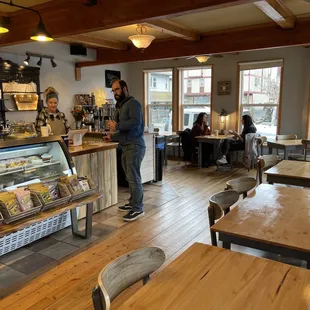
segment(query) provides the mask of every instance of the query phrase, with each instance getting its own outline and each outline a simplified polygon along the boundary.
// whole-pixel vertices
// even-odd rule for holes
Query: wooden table
[[[214,161],[215,161],[219,158],[220,150],[220,142],[223,140],[234,137],[232,136],[234,135],[220,135],[216,136],[212,135],[208,135],[204,136],[198,136],[194,138],[196,138],[198,143],[199,143],[198,158],[198,164],[199,168],[202,168],[203,165],[202,146],[203,143],[209,143],[214,145],[213,148],[213,154],[212,156]]]
[[[222,241],[225,248],[230,248],[231,243],[237,244],[270,252],[307,261],[308,269],[310,265],[310,191],[296,188],[290,188],[265,184],[261,184],[242,201],[231,211],[210,228],[219,234],[219,239]]]
[[[310,303],[310,271],[300,268],[269,260],[210,246],[205,244],[195,243],[186,251],[133,295],[118,309],[123,310],[133,309],[138,310],[212,310],[259,310],[263,309],[270,310],[286,310],[309,309]]]
[[[267,176],[267,182],[271,184],[276,183],[287,184],[305,187],[310,187],[310,162],[295,161],[283,160],[275,166],[267,170],[265,173]]]
[[[294,150],[295,147],[301,147],[304,145],[300,142],[303,140],[299,139],[297,140],[281,140],[267,141],[267,146],[269,149],[269,154],[272,154],[272,150],[275,149],[279,149],[284,150],[284,159],[288,159],[288,151],[290,150]]]

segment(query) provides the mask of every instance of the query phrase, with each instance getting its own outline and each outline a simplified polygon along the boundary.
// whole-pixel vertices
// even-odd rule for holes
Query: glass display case
[[[52,180],[64,175],[71,175],[76,172],[69,152],[61,137],[46,137],[42,138],[35,138],[19,140],[9,140],[0,142],[0,190],[5,189],[10,190],[20,186],[47,180]]]

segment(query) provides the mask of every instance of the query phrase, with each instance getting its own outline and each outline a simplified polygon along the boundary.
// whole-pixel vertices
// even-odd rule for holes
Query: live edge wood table
[[[204,310],[294,310],[309,309],[310,303],[310,271],[308,270],[265,259],[223,249],[199,243],[196,243],[153,278],[133,295],[118,309],[123,310],[133,309],[138,310]]]
[[[291,188],[266,184],[261,184],[225,216],[212,226],[211,230],[219,233],[219,239],[222,241],[225,248],[230,248],[231,243],[253,248],[307,261],[307,267],[310,268],[310,191],[297,188]]]
[[[310,162],[294,161],[284,160],[279,163],[266,171],[264,172],[267,176],[267,182],[271,184],[276,183],[286,184],[299,186],[306,187],[310,187]]]
[[[12,233],[14,233],[24,228],[36,223],[41,222],[57,214],[66,213],[64,212],[70,211],[71,217],[72,233],[77,236],[83,238],[87,239],[91,237],[92,233],[92,223],[93,203],[97,200],[102,197],[102,193],[96,193],[61,206],[57,207],[38,213],[34,215],[15,222],[11,224],[4,224],[0,225],[0,238]],[[84,231],[80,231],[78,227],[77,216],[76,208],[86,205],[86,223]]]
[[[294,150],[294,148],[303,146],[301,142],[303,140],[299,139],[297,140],[283,140],[267,141],[267,146],[269,150],[269,154],[272,154],[273,149],[277,149],[284,150],[284,159],[288,159],[288,151],[290,150]]]

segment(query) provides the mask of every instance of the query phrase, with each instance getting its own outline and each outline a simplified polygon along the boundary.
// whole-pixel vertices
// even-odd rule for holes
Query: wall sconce
[[[220,118],[220,122],[224,124],[223,127],[222,131],[221,129],[221,134],[225,134],[226,126],[226,121],[228,114],[226,110],[224,109],[223,108],[220,114],[219,113]]]

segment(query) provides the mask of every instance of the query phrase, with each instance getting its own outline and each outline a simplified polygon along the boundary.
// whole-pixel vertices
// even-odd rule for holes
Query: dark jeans
[[[122,164],[128,183],[129,183],[130,195],[129,203],[133,211],[143,211],[143,188],[141,180],[141,175],[140,170],[142,161],[145,155],[146,150],[144,146],[134,145],[122,145]]]
[[[230,164],[231,159],[230,158],[230,152],[235,151],[244,150],[245,148],[245,144],[239,140],[229,139],[225,139],[222,144],[221,151],[222,155],[225,155],[227,159],[227,160]]]

